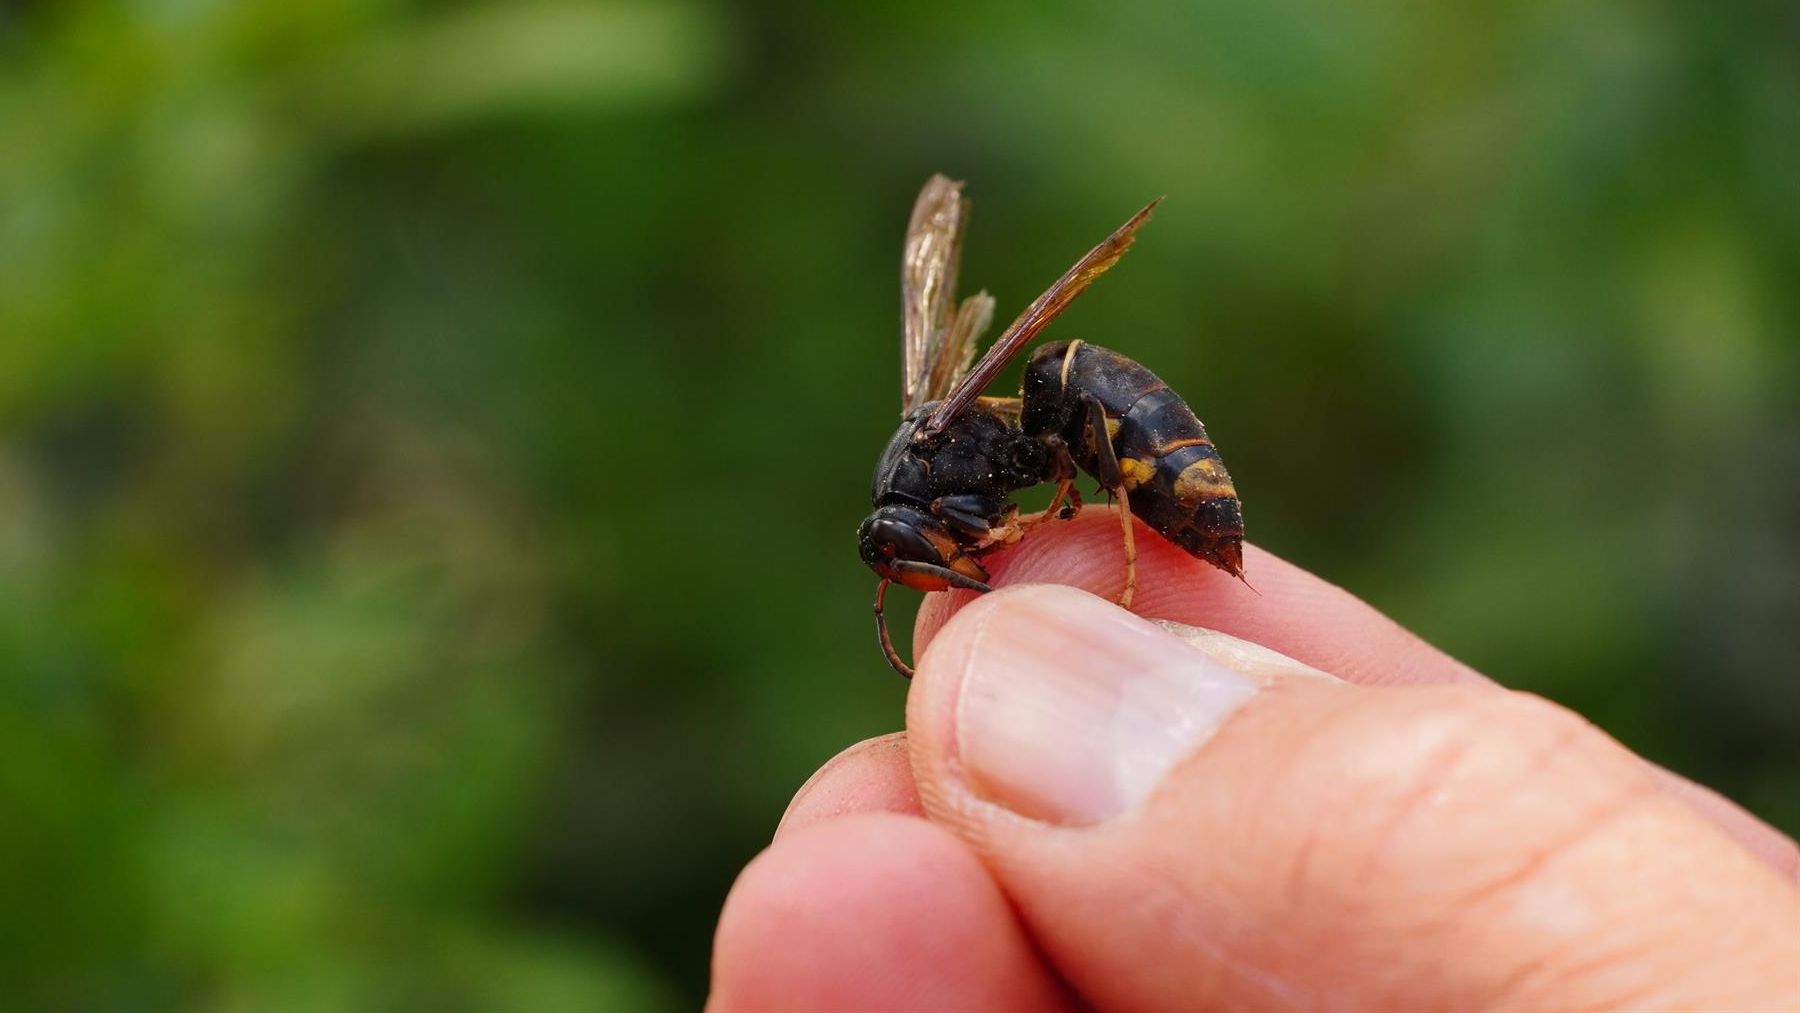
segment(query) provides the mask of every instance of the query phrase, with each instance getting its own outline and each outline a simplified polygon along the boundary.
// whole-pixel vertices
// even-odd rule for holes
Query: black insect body
[[[1006,363],[1125,252],[1155,204],[1145,207],[1092,250],[1026,309],[971,370],[976,339],[992,317],[993,301],[985,292],[954,304],[955,279],[968,209],[957,183],[935,175],[922,190],[910,223],[903,258],[903,421],[878,461],[872,489],[873,511],[859,529],[860,556],[881,578],[874,601],[878,635],[887,660],[905,676],[912,672],[891,646],[883,610],[887,586],[895,582],[928,592],[953,587],[990,591],[980,557],[1022,537],[1033,526],[1053,516],[1071,517],[1081,504],[1073,485],[1078,467],[1093,476],[1119,503],[1127,574],[1120,604],[1129,605],[1135,588],[1135,552],[1130,517],[1134,513],[1171,543],[1242,579],[1242,515],[1231,480],[1203,426],[1185,402],[1147,369],[1118,353],[1079,341],[1049,344],[1030,357],[1018,399],[984,398],[980,393]],[[1017,490],[1045,482],[1059,483],[1048,509],[1024,518],[1010,499]]]
[[[1045,345],[1030,357],[1022,383],[1022,430],[1039,440],[1058,437],[1071,449],[1075,463],[1109,489],[1124,489],[1132,512],[1171,543],[1241,579],[1243,516],[1232,481],[1203,425],[1183,399],[1146,368],[1117,352],[1080,341]]]

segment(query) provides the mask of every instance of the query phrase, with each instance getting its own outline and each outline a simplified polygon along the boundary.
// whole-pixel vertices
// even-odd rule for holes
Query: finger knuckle
[[[1602,771],[1606,740],[1587,721],[1565,708],[1530,694],[1461,689],[1422,693],[1402,707],[1382,707],[1383,714],[1351,717],[1380,727],[1362,727],[1327,758],[1335,820],[1313,820],[1314,832],[1328,835],[1332,877],[1359,896],[1392,897],[1395,890],[1423,891],[1443,905],[1453,905],[1512,875],[1605,811],[1617,792]]]

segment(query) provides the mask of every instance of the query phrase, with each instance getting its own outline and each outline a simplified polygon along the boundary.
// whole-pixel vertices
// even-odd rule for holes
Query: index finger
[[[1255,546],[1245,545],[1245,571],[1256,590],[1180,550],[1135,520],[1138,580],[1132,611],[1143,616],[1209,628],[1255,642],[1352,682],[1369,685],[1424,683],[1486,683],[1490,680],[1424,641],[1346,591]],[[1074,586],[1116,600],[1124,585],[1124,557],[1117,515],[1111,510],[1088,508],[1071,520],[1045,522],[1013,548],[983,559],[994,587],[1017,583],[1054,583]],[[953,591],[928,595],[919,613],[914,642],[917,657],[950,616],[974,598],[973,592]]]

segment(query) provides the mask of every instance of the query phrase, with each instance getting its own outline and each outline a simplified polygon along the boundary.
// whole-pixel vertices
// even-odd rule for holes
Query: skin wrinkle
[[[1458,778],[1466,776],[1459,770],[1475,749],[1491,747],[1491,729],[1508,724],[1496,716],[1521,706],[1519,701],[1530,698],[1509,693],[1480,701],[1477,706],[1455,711],[1462,733],[1454,733],[1416,767],[1428,775],[1401,799],[1389,821],[1374,834],[1366,861],[1352,880],[1360,883],[1385,874],[1385,866],[1397,849],[1391,845],[1430,798],[1447,790],[1454,790]],[[1508,794],[1511,787],[1534,781],[1575,742],[1594,727],[1571,713],[1550,705],[1550,711],[1569,717],[1551,738],[1534,747],[1532,757],[1512,771],[1507,783],[1488,786],[1484,794],[1498,797]]]
[[[1268,775],[1260,779],[1262,788],[1244,793],[1251,800],[1274,797],[1282,783],[1298,777],[1303,784],[1312,770],[1341,766],[1332,755],[1338,745],[1320,730],[1342,725],[1353,733],[1360,716],[1337,708],[1310,715],[1304,727],[1287,726],[1293,731],[1293,741],[1306,744],[1321,743],[1325,752],[1296,750],[1279,755]],[[1315,906],[1331,895],[1320,892],[1313,856],[1342,850],[1344,842],[1335,832],[1342,827],[1328,818],[1304,820],[1297,850],[1287,862],[1289,870],[1285,878],[1285,902],[1296,907]],[[1327,874],[1324,885],[1347,883],[1357,887],[1369,882],[1369,870],[1379,867],[1387,849],[1382,844],[1364,845],[1359,834],[1355,848],[1368,848],[1371,857],[1361,872],[1341,878]],[[1291,966],[1298,959],[1293,941],[1277,937],[1269,944],[1255,946],[1252,951],[1270,954],[1276,966]],[[1392,985],[1365,984],[1379,994],[1405,995],[1419,980],[1407,971]],[[1363,905],[1365,900],[1354,895],[1335,898],[1351,915],[1342,920],[1349,925],[1361,920],[1352,913]],[[1469,749],[1469,735],[1447,735],[1448,748],[1460,753]],[[1252,821],[1260,811],[1273,812],[1278,819],[1291,818],[1292,810],[1275,807],[1265,810],[1252,802]],[[1375,962],[1385,970],[1396,970],[1403,961]],[[1328,1005],[1312,995],[1306,1006]],[[1273,971],[1259,971],[1265,981],[1276,976]],[[1424,794],[1428,794],[1435,785],[1427,785]]]
[[[1642,802],[1656,796],[1655,786],[1646,783],[1638,790],[1620,798],[1580,821],[1581,827],[1546,846],[1519,867],[1434,910],[1431,917],[1410,925],[1389,926],[1388,933],[1402,939],[1410,937],[1422,940],[1455,935],[1465,924],[1485,924],[1482,916],[1471,917],[1471,911],[1531,880],[1579,845],[1582,840],[1602,832]],[[1365,962],[1372,967],[1391,972],[1384,983],[1364,982],[1380,1005],[1402,1002],[1409,996],[1428,991],[1447,996],[1453,994],[1453,978],[1433,978],[1432,968],[1411,966],[1409,953],[1402,952],[1385,960],[1378,957]],[[1534,960],[1472,995],[1463,996],[1450,1005],[1474,1008],[1502,1007],[1519,995],[1511,986],[1552,965],[1558,950],[1533,954]],[[1345,881],[1364,886],[1381,878],[1364,873],[1348,876]],[[1341,920],[1353,924],[1362,921],[1353,911]],[[1377,901],[1374,911],[1378,914],[1381,906]]]
[[[1066,978],[1058,964],[1051,959],[1044,942],[1045,936],[1031,925],[1021,904],[1009,891],[1001,890],[1001,898],[1015,925],[1019,926],[1025,947],[1051,978],[1056,990],[1065,998],[1069,1009],[1085,1012],[1093,1009],[1082,996],[1074,984]]]
[[[1571,950],[1564,947],[1544,947],[1535,961],[1526,963],[1495,986],[1493,1002],[1528,1008],[1545,1006],[1545,1000],[1532,1001],[1535,996],[1554,996],[1565,1005],[1572,997],[1592,993],[1598,981],[1615,989],[1609,994],[1591,996],[1582,1008],[1601,1010],[1666,1006],[1669,994],[1684,995],[1684,983],[1691,980],[1690,969],[1705,965],[1714,954],[1684,938],[1686,923],[1677,919],[1659,919],[1645,910],[1645,917],[1621,920],[1627,930],[1616,945],[1607,950],[1594,935],[1582,936],[1581,959],[1565,962],[1559,959]],[[1537,879],[1544,882],[1556,863],[1573,861],[1581,844],[1649,806],[1661,805],[1664,793],[1658,784],[1642,780],[1630,790],[1602,806],[1575,831],[1542,852],[1534,866],[1520,869],[1508,878],[1511,882],[1490,884],[1484,895],[1465,899],[1475,909],[1485,901],[1506,896],[1510,888]],[[1596,973],[1615,967],[1631,971],[1653,970],[1652,974],[1632,973],[1616,984],[1600,979]],[[1720,1008],[1733,1008],[1728,998],[1715,997]],[[1654,936],[1646,935],[1646,926],[1660,931]],[[1670,898],[1662,903],[1680,903],[1682,898]]]
[[[1606,948],[1598,938],[1589,939],[1588,958],[1559,963],[1557,950],[1542,951],[1494,985],[1488,1004],[1494,1007],[1534,995],[1557,994],[1565,1004],[1572,997],[1591,990],[1592,974],[1609,967],[1626,967],[1655,956],[1659,965],[1666,966],[1671,947],[1656,945],[1634,933],[1622,943]],[[1663,982],[1640,980],[1643,986],[1635,990],[1619,990],[1603,997],[1597,996],[1580,1008],[1597,1011],[1642,1008],[1662,990]],[[1667,935],[1673,937],[1678,934],[1670,930]]]
[[[1289,981],[1288,976],[1270,968],[1266,957],[1275,954],[1277,963],[1285,962],[1282,940],[1232,940],[1215,927],[1209,929],[1207,915],[1218,913],[1217,881],[1191,884],[1181,865],[1192,857],[1152,848],[1138,878],[1153,888],[1149,895],[1168,916],[1161,920],[1169,933],[1180,937],[1191,950],[1210,956],[1208,971],[1215,983],[1235,978],[1254,986],[1270,1000],[1288,1007],[1318,1007],[1324,1005],[1316,992]],[[1157,794],[1179,790],[1184,768],[1204,762],[1213,739],[1180,762],[1142,811],[1146,822],[1135,830],[1151,839],[1180,839],[1188,829],[1182,816],[1156,804]],[[1276,763],[1258,768],[1257,785],[1239,793],[1248,804],[1247,823],[1227,817],[1224,829],[1256,825],[1263,813],[1274,811],[1259,805],[1257,800],[1275,797],[1282,784],[1290,782],[1304,762],[1298,751],[1281,754]],[[1310,714],[1295,739],[1304,742],[1316,739],[1307,732],[1333,722],[1333,712]],[[1301,906],[1310,900],[1295,878],[1289,878],[1292,902]],[[1265,701],[1269,694],[1283,692],[1279,681],[1246,704],[1246,711]],[[1235,902],[1251,908],[1266,903],[1247,891],[1241,891]],[[1322,834],[1307,833],[1302,853],[1324,839]],[[1227,735],[1233,722],[1229,720],[1220,735]]]
[[[1287,1008],[1319,1008],[1322,1004],[1317,990],[1291,980],[1289,976],[1269,968],[1256,955],[1267,948],[1238,942],[1236,935],[1214,929],[1209,932],[1204,917],[1218,906],[1202,893],[1203,887],[1164,859],[1175,857],[1156,850],[1146,870],[1150,882],[1174,887],[1166,893],[1166,904],[1174,915],[1171,919],[1172,934],[1181,939],[1189,951],[1205,953],[1209,956],[1210,994],[1217,995],[1226,981],[1236,981],[1248,985],[1273,1002],[1253,1004],[1257,1008],[1266,1008],[1276,1003]]]
[[[1181,940],[1189,951],[1204,955],[1212,994],[1216,994],[1234,970],[1246,975],[1272,998],[1288,999],[1290,990],[1276,981],[1229,933],[1207,927],[1219,905],[1219,894],[1212,883],[1190,885],[1191,876],[1180,865],[1192,856],[1168,853],[1164,848],[1126,849],[1135,859],[1135,879],[1142,885],[1138,892],[1160,912],[1159,924],[1167,935]],[[1155,807],[1146,810],[1136,834],[1151,841],[1180,839],[1189,828],[1180,816]],[[1192,756],[1183,765],[1194,761]]]
[[[1159,849],[1146,851],[1129,847],[1101,850],[1122,852],[1126,860],[1113,866],[1117,871],[1103,878],[1106,882],[1136,884],[1124,897],[1112,894],[1105,899],[1104,907],[1129,906],[1134,913],[1133,922],[1151,925],[1154,936],[1180,939],[1180,947],[1201,958],[1175,972],[1191,987],[1194,970],[1204,968],[1208,978],[1198,991],[1205,995],[1219,995],[1227,981],[1241,981],[1255,986],[1269,1001],[1256,1004],[1256,1008],[1300,1008],[1320,1006],[1313,994],[1288,982],[1285,976],[1262,969],[1244,948],[1231,944],[1222,932],[1208,931],[1205,916],[1219,906],[1178,867],[1184,856],[1169,856]],[[1106,824],[1092,828],[1053,828],[1061,840],[1051,846],[1061,853],[1052,855],[1046,869],[1026,868],[995,855],[998,864],[1013,875],[1034,878],[1058,875],[1057,867],[1091,865],[1079,840],[1084,836],[1102,832],[1147,833],[1154,839],[1159,833],[1149,827],[1135,828]],[[1048,916],[1027,911],[1027,924],[1053,940],[1061,928],[1067,898],[1052,890],[1031,890],[1026,895],[1052,897]],[[1077,959],[1072,964],[1101,978],[1074,982],[1082,995],[1100,997],[1115,992],[1108,977],[1111,967]]]
[[[1316,997],[1297,991],[1284,977],[1267,971],[1255,955],[1268,949],[1256,944],[1242,945],[1207,934],[1192,923],[1193,916],[1208,911],[1211,898],[1194,892],[1173,867],[1161,871],[1162,882],[1173,888],[1159,899],[1158,908],[1168,912],[1157,919],[1220,966],[1234,968],[1272,1000],[1314,1006]],[[1547,861],[1575,846],[1587,834],[1598,832],[1634,803],[1658,794],[1646,778],[1641,789],[1593,817],[1581,819],[1581,829],[1550,844],[1539,857],[1505,877],[1483,885],[1456,906],[1480,902],[1483,896],[1523,882]],[[1496,712],[1521,706],[1506,697],[1463,717],[1464,730],[1453,730],[1446,736],[1438,757],[1424,763],[1427,770],[1449,771],[1454,781],[1462,758],[1481,742],[1481,728]],[[1588,725],[1564,711],[1553,711],[1567,716],[1552,738],[1539,745],[1508,781],[1529,780],[1567,751],[1569,743],[1590,730]],[[1405,796],[1396,817],[1383,823],[1390,830],[1404,823],[1421,801],[1443,788],[1443,780],[1435,778]],[[1371,852],[1378,859],[1349,882],[1368,882],[1368,873],[1390,849],[1378,844]],[[1291,874],[1288,885],[1297,900],[1304,900],[1304,875]],[[1322,840],[1323,834],[1308,834],[1297,862]],[[1274,771],[1262,778],[1267,790],[1275,790],[1283,775]],[[1317,759],[1299,760],[1289,757],[1280,764],[1284,769],[1318,763]],[[1315,728],[1331,721],[1338,713],[1329,712],[1309,723]],[[1297,741],[1315,740],[1318,736],[1300,733]],[[1532,705],[1533,712],[1549,709],[1547,705]],[[1153,867],[1150,882],[1156,882],[1158,874]],[[1169,865],[1169,861],[1155,861],[1154,866]],[[1421,926],[1419,932],[1437,931]]]
[[[1574,829],[1533,850],[1517,866],[1454,899],[1438,912],[1439,925],[1421,925],[1417,931],[1429,933],[1451,933],[1468,920],[1471,912],[1508,893],[1513,893],[1570,853],[1582,842],[1601,832],[1643,802],[1659,795],[1656,785],[1646,777],[1626,792],[1576,819]],[[1533,756],[1514,771],[1508,782],[1525,785],[1541,777],[1551,764],[1567,755],[1568,748],[1591,730],[1591,726],[1573,714],[1548,705],[1529,709],[1567,715],[1554,736],[1535,747]],[[1554,949],[1495,982],[1481,998],[1481,1005],[1498,1005],[1515,995],[1514,983],[1530,976],[1533,968],[1556,958]],[[1461,776],[1456,769],[1476,745],[1475,736],[1465,736],[1453,746],[1444,768],[1445,776],[1425,785],[1432,791],[1408,793],[1417,802]],[[1378,878],[1379,860],[1359,873],[1358,882]],[[1502,697],[1507,708],[1518,707],[1519,697]],[[1471,723],[1479,724],[1483,714],[1479,712],[1468,714]],[[1404,820],[1393,820],[1388,829],[1396,833]],[[1372,854],[1387,855],[1394,849],[1378,848]],[[1493,793],[1506,794],[1507,785],[1498,785]],[[1503,709],[1492,705],[1481,709],[1489,713]],[[1435,760],[1427,767],[1438,770]]]
[[[1309,821],[1291,863],[1287,883],[1287,898],[1296,905],[1307,902],[1310,892],[1307,877],[1314,864],[1314,857],[1322,848],[1328,851],[1336,843],[1330,839],[1330,828],[1322,821]],[[1293,781],[1300,766],[1302,751],[1296,750],[1282,755],[1277,763],[1269,765],[1268,774],[1262,780],[1262,791],[1247,792],[1246,798],[1252,808],[1252,818],[1269,810],[1260,803],[1262,799],[1275,797],[1280,785]],[[1314,743],[1320,739],[1319,731],[1337,720],[1339,715],[1335,711],[1324,710],[1309,716],[1305,724],[1296,728],[1295,742]]]
[[[1415,765],[1425,776],[1417,777],[1417,783],[1395,801],[1389,817],[1371,833],[1364,859],[1351,882],[1364,882],[1389,867],[1393,841],[1403,826],[1415,818],[1427,801],[1443,790],[1453,774],[1478,744],[1474,734],[1451,734],[1433,746],[1429,754]],[[1464,720],[1465,729],[1474,724],[1473,720]]]
[[[1085,993],[1076,982],[1064,976],[1061,964],[1052,959],[1046,942],[1052,937],[1048,930],[1057,924],[1057,918],[1034,917],[1021,898],[1013,890],[1001,889],[1000,894],[1015,923],[1023,928],[1022,936],[1028,949],[1052,977],[1057,988],[1069,1001],[1071,1008],[1084,1011],[1094,1008],[1084,997]],[[1014,864],[1007,860],[1004,849],[993,846],[984,833],[976,835],[976,853],[992,872]],[[1007,877],[999,874],[996,879],[1003,883]]]
[[[1582,959],[1559,963],[1560,950],[1545,951],[1543,959],[1526,965],[1504,982],[1509,987],[1498,994],[1514,1001],[1536,995],[1571,996],[1593,991],[1596,974],[1607,969],[1649,965],[1653,958],[1657,974],[1653,979],[1641,974],[1631,975],[1632,989],[1621,984],[1608,994],[1594,996],[1584,1008],[1596,1010],[1646,1008],[1692,968],[1705,962],[1702,950],[1681,944],[1682,925],[1665,921],[1658,937],[1646,937],[1642,925],[1658,923],[1653,920],[1632,923],[1632,931],[1622,942],[1610,948],[1601,947],[1598,940],[1589,940],[1589,955]],[[1670,973],[1672,966],[1678,964],[1684,974]]]
[[[983,833],[979,821],[964,814],[961,808],[946,792],[937,778],[919,777],[917,773],[920,761],[916,755],[912,758],[921,806],[929,817],[947,823],[962,835],[979,841]],[[915,752],[919,747],[909,739],[909,744]]]
[[[1693,980],[1696,969],[1704,975],[1711,965],[1704,950],[1691,946],[1668,945],[1680,942],[1679,926],[1671,924],[1664,930],[1663,937],[1668,941],[1660,945],[1650,939],[1639,939],[1635,947],[1624,948],[1612,961],[1604,962],[1598,959],[1556,967],[1560,980],[1552,979],[1551,987],[1561,986],[1565,993],[1572,992],[1582,975],[1602,971],[1614,965],[1625,966],[1654,964],[1660,973],[1661,982],[1647,981],[1643,975],[1634,975],[1629,983],[1618,983],[1611,994],[1596,999],[1590,1008],[1598,1010],[1645,1008],[1674,982]],[[1732,1000],[1722,1000],[1719,1005],[1726,1008],[1734,1004]]]
[[[1496,877],[1461,897],[1459,903],[1472,909],[1522,885],[1540,874],[1558,859],[1571,853],[1577,845],[1591,839],[1646,803],[1661,798],[1657,785],[1645,779],[1634,785],[1632,789],[1599,807],[1590,818],[1580,820],[1577,826],[1529,856],[1514,869]]]
[[[1305,747],[1326,740],[1322,730],[1341,721],[1343,714],[1335,708],[1288,715],[1283,732],[1302,747],[1280,752],[1257,765],[1255,781],[1235,793],[1241,814],[1222,814],[1226,828],[1235,828],[1251,841],[1265,837],[1278,840],[1288,836],[1282,829],[1264,830],[1264,823],[1294,819],[1293,806],[1270,804],[1268,800],[1284,800],[1294,794],[1286,786],[1306,783],[1308,771],[1324,766],[1337,766],[1331,757]],[[1284,859],[1286,875],[1276,874],[1269,884],[1281,883],[1279,888],[1260,898],[1249,892],[1240,901],[1250,907],[1288,906],[1296,909],[1317,906],[1322,896],[1316,887],[1316,856],[1329,853],[1341,844],[1333,835],[1336,826],[1328,820],[1302,819],[1294,855]],[[1240,948],[1246,953],[1268,954],[1277,966],[1292,963],[1292,941],[1277,937],[1271,940],[1251,942]],[[1242,966],[1257,965],[1259,975],[1272,978],[1275,973],[1262,968],[1263,959],[1245,959]],[[1227,747],[1226,730],[1217,741]],[[1279,683],[1268,692],[1281,692],[1283,687]],[[1203,756],[1196,756],[1191,762],[1204,762]]]

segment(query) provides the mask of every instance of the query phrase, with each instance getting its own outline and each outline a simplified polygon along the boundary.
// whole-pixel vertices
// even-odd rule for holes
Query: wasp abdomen
[[[1109,437],[1132,512],[1169,541],[1230,573],[1241,577],[1242,511],[1231,478],[1204,427],[1187,403],[1148,369],[1117,352],[1084,343],[1058,343],[1041,348],[1028,365],[1023,389],[1024,407],[1022,418],[1027,433],[1054,431],[1062,435],[1082,469],[1094,473],[1096,455],[1084,431],[1083,398],[1098,401],[1106,417]]]
[[[1134,469],[1158,487],[1185,501],[1236,496],[1234,489],[1219,454],[1191,409],[1171,390],[1165,386],[1140,396],[1124,413],[1113,436],[1115,451],[1122,461],[1129,458],[1140,466]]]

